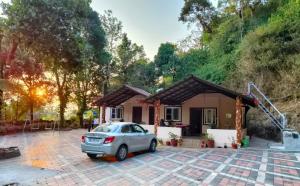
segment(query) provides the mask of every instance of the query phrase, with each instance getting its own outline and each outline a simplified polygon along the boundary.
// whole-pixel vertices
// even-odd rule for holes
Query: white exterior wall
[[[236,130],[224,129],[207,129],[207,133],[213,137],[215,143],[215,147],[224,147],[225,143],[227,146],[227,147],[231,147],[232,139],[233,136],[235,143],[237,140],[237,132]],[[245,129],[243,129],[242,133],[242,137],[243,137],[247,134],[247,130]]]
[[[224,146],[226,143],[227,147],[231,147],[232,140],[232,136],[236,141],[237,132],[236,130],[222,129],[207,129],[207,133],[213,137],[215,143],[215,147],[224,147]]]
[[[164,141],[170,140],[169,133],[170,132],[174,133],[175,134],[179,137],[182,137],[182,130],[181,128],[171,127],[158,127],[157,130],[157,138],[159,138],[163,140]],[[141,125],[143,128],[148,130],[149,132],[154,133],[154,125]]]

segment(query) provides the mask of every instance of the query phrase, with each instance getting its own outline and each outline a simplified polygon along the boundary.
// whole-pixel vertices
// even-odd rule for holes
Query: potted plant
[[[181,146],[182,146],[183,142],[183,140],[181,136],[178,140],[178,145]]]
[[[163,140],[160,138],[156,139],[158,140],[159,145],[163,145]]]
[[[171,146],[171,142],[170,141],[166,141],[166,145],[169,146]]]
[[[205,140],[201,140],[200,147],[202,148],[206,148],[206,141]]]
[[[206,133],[206,137],[207,143],[208,148],[214,148],[214,139],[212,135]]]
[[[232,149],[237,149],[238,146],[236,142],[234,137],[232,135],[231,139],[231,143]]]
[[[171,132],[169,132],[170,140],[172,146],[176,147],[178,143],[178,136],[175,134]]]

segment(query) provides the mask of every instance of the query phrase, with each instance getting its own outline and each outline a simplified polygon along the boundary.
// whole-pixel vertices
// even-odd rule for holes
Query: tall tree
[[[114,71],[114,70],[116,59],[115,59],[117,54],[116,53],[117,46],[122,37],[122,23],[115,17],[113,15],[111,10],[106,10],[103,15],[100,15],[100,20],[102,24],[102,26],[106,34],[107,42],[106,50],[110,55],[106,57],[105,64],[103,70],[104,77],[103,88],[103,94],[106,94],[110,85],[110,80],[111,76]]]
[[[143,46],[138,46],[137,44],[133,43],[128,39],[127,34],[123,34],[121,43],[117,48],[117,59],[118,79],[120,84],[124,84],[128,83],[129,77],[133,74],[129,74],[129,66],[136,62],[137,60],[145,57]]]
[[[135,63],[131,64],[128,68],[129,73],[127,73],[132,75],[129,75],[128,82],[129,84],[137,87],[142,88],[151,92],[154,92],[156,81],[155,70],[155,66],[153,62],[149,62],[149,60],[145,59],[141,58],[143,59],[138,59]]]
[[[216,16],[216,12],[209,0],[184,0],[184,5],[181,11],[180,15],[179,20],[183,22],[193,23],[197,23],[201,25],[202,30],[206,32],[211,33],[212,31],[211,23]]]
[[[60,123],[64,124],[64,114],[70,91],[70,85],[69,84],[73,69],[80,63],[81,50],[80,52],[80,43],[83,39],[81,34],[82,28],[83,28],[91,10],[90,5],[91,0],[56,0],[48,1],[34,0],[30,1],[24,0],[12,0],[12,4],[3,4],[4,13],[7,17],[7,23],[11,32],[17,34],[22,41],[36,53],[40,54],[40,59],[47,62],[55,77],[57,86],[57,93],[60,103],[59,109]]]
[[[78,67],[74,74],[73,84],[75,91],[76,101],[78,108],[77,116],[79,117],[80,125],[83,126],[83,113],[88,109],[88,104],[96,94],[99,94],[101,89],[102,89],[101,82],[106,80],[104,79],[101,70],[107,65],[105,59],[107,55],[104,51],[105,41],[105,34],[98,16],[97,12],[91,11],[87,22],[84,28],[83,33],[84,39],[81,44],[81,63]]]
[[[155,55],[154,60],[155,65],[157,69],[157,76],[162,76],[164,77],[171,76],[172,80],[175,80],[176,78],[176,73],[177,73],[180,66],[179,64],[180,62],[176,53],[177,51],[176,45],[175,45],[171,43],[164,43],[160,45],[157,55]]]
[[[44,65],[36,60],[35,58],[31,56],[30,52],[20,49],[19,49],[15,58],[9,69],[6,73],[7,78],[14,83],[19,84],[19,89],[14,89],[16,94],[18,94],[17,97],[20,97],[24,101],[25,99],[28,109],[29,107],[30,120],[33,121],[34,117],[34,108],[38,108],[45,104],[46,102],[50,101],[53,95],[53,83],[46,78],[45,74]],[[18,111],[16,111],[16,112],[18,116]]]

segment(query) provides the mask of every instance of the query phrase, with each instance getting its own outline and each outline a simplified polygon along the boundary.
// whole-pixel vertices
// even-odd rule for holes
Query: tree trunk
[[[32,125],[34,120],[33,115],[33,108],[34,106],[32,101],[31,100],[30,107],[30,120]]]
[[[10,64],[12,60],[15,55],[18,45],[17,39],[15,38],[14,37],[12,44],[12,46],[8,53],[6,57],[6,58],[5,62],[4,60],[0,61],[1,65],[0,66],[0,79],[4,79],[5,78],[4,75],[5,66],[6,64]],[[0,90],[0,120],[2,117],[2,110],[4,101],[3,98],[3,90]],[[1,45],[3,37],[3,35],[0,35],[0,52],[1,50],[2,45],[1,47]]]
[[[62,106],[60,102],[59,116],[60,122],[59,120],[59,125],[60,127],[64,127],[65,120],[64,116],[65,108],[63,105]]]

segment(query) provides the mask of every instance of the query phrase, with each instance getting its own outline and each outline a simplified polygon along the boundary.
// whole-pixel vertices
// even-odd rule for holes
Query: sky
[[[123,31],[127,33],[129,38],[131,40],[139,45],[143,45],[148,58],[153,59],[154,55],[156,54],[161,43],[167,42],[171,42],[175,43],[189,35],[190,31],[187,27],[187,25],[182,23],[178,21],[181,9],[183,7],[184,1],[182,0],[93,0],[91,5],[94,10],[96,10],[99,14],[103,14],[104,10],[112,10],[114,16],[118,18],[123,24]]]
[[[153,59],[161,43],[169,42],[176,43],[188,36],[192,31],[186,26],[188,25],[178,21],[181,9],[184,4],[184,0],[92,0],[92,8],[100,14],[104,14],[104,10],[112,10],[114,16],[118,18],[123,24],[123,32],[127,33],[128,37],[133,42],[144,46],[145,52],[149,59]],[[10,2],[10,0],[0,0],[0,2]],[[216,6],[217,0],[212,0],[213,4]]]

